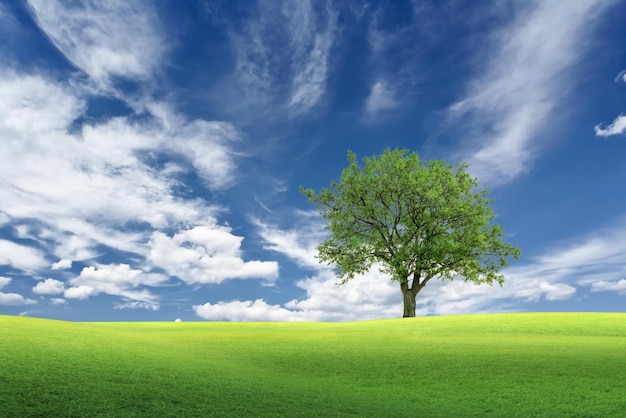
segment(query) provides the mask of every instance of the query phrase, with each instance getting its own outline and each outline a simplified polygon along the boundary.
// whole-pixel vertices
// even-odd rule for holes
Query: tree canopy
[[[477,190],[478,181],[467,172],[467,163],[449,165],[443,160],[421,161],[417,153],[402,149],[386,149],[381,155],[364,158],[362,166],[353,152],[348,152],[349,165],[342,171],[340,182],[331,181],[331,187],[322,189],[318,194],[312,189],[300,189],[327,222],[326,227],[332,235],[318,246],[318,260],[335,265],[343,285],[358,274],[368,271],[374,263],[380,263],[382,271],[389,274],[393,280],[399,282],[404,302],[404,316],[415,316],[417,294],[432,278],[451,279],[458,277],[477,284],[498,282],[501,286],[505,278],[499,272],[501,268],[507,266],[509,257],[519,258],[520,249],[503,242],[503,228],[492,221],[495,217],[487,189]]]

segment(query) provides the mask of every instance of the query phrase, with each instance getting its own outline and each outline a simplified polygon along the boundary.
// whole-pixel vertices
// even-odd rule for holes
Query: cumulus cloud
[[[11,241],[0,239],[0,265],[8,265],[20,270],[29,271],[35,271],[48,265],[43,253],[36,249],[17,244]]]
[[[84,300],[97,293],[94,288],[90,286],[86,286],[82,285],[82,286],[73,287],[69,288],[64,291],[64,295],[66,298]]]
[[[597,125],[594,129],[597,136],[607,137],[609,136],[620,135],[626,132],[626,115],[620,114],[610,125],[603,129],[601,124]]]
[[[39,26],[57,48],[76,66],[102,87],[108,87],[112,77],[144,80],[150,78],[163,59],[166,43],[159,30],[160,23],[149,3],[138,3],[121,0],[111,0],[104,2],[64,2],[41,0],[28,0],[30,9]]]
[[[271,261],[243,261],[240,247],[243,238],[231,234],[230,228],[223,226],[199,226],[179,232],[171,237],[161,232],[154,232],[150,240],[150,251],[149,260],[153,265],[162,269],[188,283],[220,283],[225,280],[237,278],[242,279],[262,279],[272,284],[278,276],[278,263]]]
[[[72,266],[72,261],[68,259],[62,259],[57,262],[52,264],[51,267],[52,270],[63,270],[70,269]]]
[[[303,312],[294,312],[281,307],[280,305],[270,305],[260,298],[254,301],[243,301],[221,302],[214,304],[209,303],[193,306],[195,313],[202,318],[208,320],[253,321],[294,321],[303,320]]]
[[[398,316],[402,311],[402,304],[398,285],[376,271],[369,272],[356,278],[343,286],[337,286],[338,278],[327,270],[315,276],[299,281],[296,286],[306,290],[307,299],[289,301],[283,305],[269,304],[263,300],[221,302],[214,304],[208,303],[192,307],[199,317],[209,320],[260,321],[350,321]]]
[[[28,305],[37,303],[35,300],[29,299],[19,294],[15,293],[8,293],[0,292],[0,305],[6,305],[10,306],[19,305]],[[0,276],[0,290],[11,282],[11,278],[5,277]]]
[[[162,274],[148,273],[138,269],[133,269],[127,264],[112,264],[108,265],[102,265],[97,267],[91,266],[83,268],[79,276],[72,278],[69,282],[72,286],[64,291],[65,298],[86,299],[101,293],[105,293],[110,295],[119,296],[132,301],[151,303],[155,303],[156,297],[150,293],[148,289],[139,288],[146,286],[158,286],[163,284],[170,279]]]
[[[544,141],[537,141],[538,134],[549,127],[550,117],[567,92],[568,68],[581,58],[584,52],[585,38],[596,25],[599,17],[615,1],[587,0],[566,3],[559,0],[528,2],[525,8],[519,10],[513,23],[494,33],[492,42],[488,44],[491,55],[477,72],[477,76],[469,85],[467,94],[449,109],[449,123],[458,123],[467,137],[467,145],[461,157],[470,161],[472,171],[485,183],[500,184],[509,182],[528,170]]]
[[[37,283],[37,285],[33,287],[32,291],[36,294],[47,295],[54,295],[63,293],[65,290],[65,284],[58,280],[49,278],[41,282]]]

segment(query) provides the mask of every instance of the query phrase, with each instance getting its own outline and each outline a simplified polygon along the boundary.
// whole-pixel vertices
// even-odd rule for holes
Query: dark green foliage
[[[331,188],[322,189],[318,195],[311,189],[301,189],[328,222],[326,227],[332,236],[317,247],[319,260],[336,266],[343,283],[370,269],[374,263],[380,263],[383,271],[390,274],[392,279],[399,282],[405,299],[405,316],[415,316],[415,297],[431,278],[452,279],[457,276],[477,284],[497,282],[502,285],[504,279],[498,270],[508,265],[507,257],[519,258],[520,250],[502,241],[504,235],[501,227],[493,222],[495,216],[491,208],[492,201],[485,190],[476,191],[479,182],[466,171],[467,164],[450,165],[441,160],[421,162],[416,152],[409,154],[407,150],[387,149],[381,155],[363,159],[363,165],[359,165],[355,153],[348,152],[349,166],[343,170],[340,182],[331,182]]]

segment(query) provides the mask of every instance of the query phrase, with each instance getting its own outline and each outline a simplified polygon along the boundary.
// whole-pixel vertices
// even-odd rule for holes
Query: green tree
[[[476,190],[478,183],[467,171],[467,164],[448,165],[444,160],[421,162],[417,153],[406,150],[386,149],[381,155],[363,159],[363,164],[359,166],[355,153],[348,152],[349,166],[343,170],[340,182],[331,181],[331,188],[324,188],[317,195],[313,189],[299,188],[327,222],[326,227],[332,236],[318,246],[318,260],[335,265],[342,284],[371,268],[374,263],[380,263],[382,271],[399,283],[404,303],[404,317],[415,317],[416,296],[432,278],[449,279],[459,277],[477,284],[498,282],[501,286],[505,278],[498,271],[508,265],[507,257],[520,257],[519,249],[502,241],[503,228],[493,222],[495,216],[486,190]]]

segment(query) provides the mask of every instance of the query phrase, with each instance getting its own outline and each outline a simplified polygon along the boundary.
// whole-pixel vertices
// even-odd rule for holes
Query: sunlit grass
[[[73,323],[6,316],[0,316],[0,416],[291,416],[374,416],[379,417],[530,416],[597,417],[626,416],[626,314],[510,314],[502,315],[475,315],[338,323]]]

